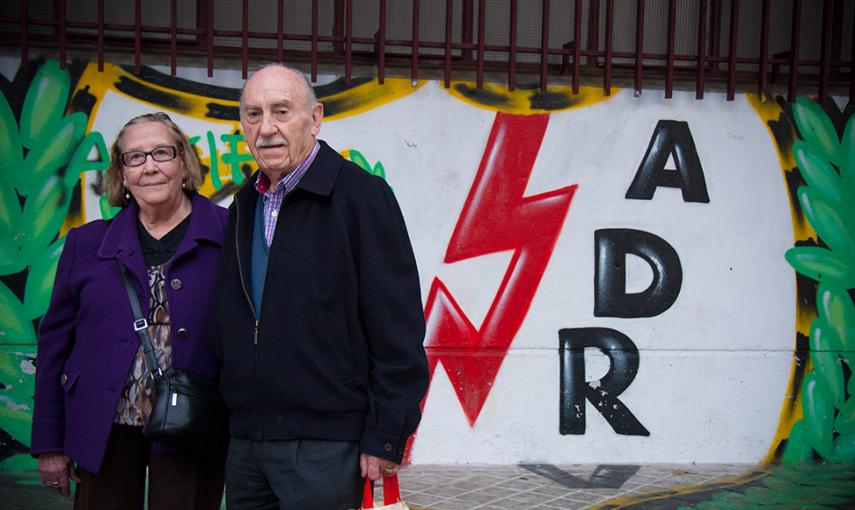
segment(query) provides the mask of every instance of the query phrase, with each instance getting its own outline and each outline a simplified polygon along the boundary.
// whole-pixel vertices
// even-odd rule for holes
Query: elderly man
[[[324,111],[303,74],[283,65],[267,65],[248,78],[241,95],[240,119],[246,142],[260,169],[233,198],[217,276],[210,331],[222,363],[222,390],[230,412],[231,441],[226,469],[227,501],[229,509],[280,508],[346,509],[360,506],[362,480],[396,473],[407,441],[421,419],[419,405],[429,382],[423,345],[424,323],[416,264],[401,212],[388,184],[347,161],[318,138]]]

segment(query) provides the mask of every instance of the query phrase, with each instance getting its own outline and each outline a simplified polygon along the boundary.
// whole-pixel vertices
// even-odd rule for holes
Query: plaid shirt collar
[[[263,172],[259,172],[255,184],[255,188],[258,193],[268,196],[275,194],[287,193],[295,187],[311,165],[320,148],[320,144],[316,141],[311,152],[305,160],[296,168],[282,177],[272,187],[269,177]]]

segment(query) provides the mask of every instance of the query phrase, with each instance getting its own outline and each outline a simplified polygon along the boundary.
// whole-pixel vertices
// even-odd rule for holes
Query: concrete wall
[[[327,76],[316,88],[327,114],[320,136],[366,170],[386,177],[401,204],[418,260],[428,328],[426,340],[432,376],[421,425],[411,445],[410,458],[414,463],[623,463],[662,462],[855,461],[855,384],[850,367],[855,339],[855,123],[841,101],[817,105],[805,97],[790,105],[780,98],[740,93],[733,102],[709,92],[702,102],[683,92],[666,101],[658,91],[618,91],[606,98],[598,88],[508,91],[499,85],[476,90],[473,83],[457,82],[445,90],[440,82],[342,80]],[[45,310],[64,233],[72,226],[113,214],[100,197],[100,179],[115,132],[131,116],[155,110],[167,110],[192,138],[208,170],[203,193],[224,204],[255,166],[239,133],[236,104],[239,72],[217,70],[212,80],[196,69],[182,68],[176,79],[148,67],[140,78],[110,63],[99,73],[94,62],[79,62],[62,71],[55,62],[31,62],[26,72],[15,59],[1,60],[0,130],[0,470],[27,467],[36,323]]]

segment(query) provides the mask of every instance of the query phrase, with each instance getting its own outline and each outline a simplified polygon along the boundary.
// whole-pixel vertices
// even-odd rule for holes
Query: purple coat
[[[49,309],[43,318],[39,330],[31,453],[63,452],[88,471],[97,473],[100,469],[117,406],[139,345],[139,338],[132,326],[132,313],[118,263],[124,264],[132,275],[144,316],[148,316],[148,286],[146,269],[137,232],[138,205],[132,202],[111,221],[94,221],[69,231],[59,263]],[[173,258],[167,273],[167,289],[171,318],[173,365],[207,377],[218,378],[219,368],[206,335],[208,303],[214,289],[213,277],[223,236],[227,211],[199,195],[193,195],[191,219],[186,233]]]

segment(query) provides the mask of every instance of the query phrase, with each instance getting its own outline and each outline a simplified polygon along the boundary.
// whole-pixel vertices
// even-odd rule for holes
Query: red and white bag
[[[363,492],[363,501],[361,509],[390,510],[409,510],[409,508],[401,499],[397,474],[387,477],[383,476],[383,488],[384,500],[382,506],[375,506],[372,488],[369,478],[366,481]]]

